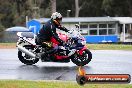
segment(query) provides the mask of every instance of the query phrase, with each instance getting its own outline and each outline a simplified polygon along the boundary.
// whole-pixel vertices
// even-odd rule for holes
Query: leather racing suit
[[[59,45],[63,45],[63,41],[61,40],[56,32],[56,28],[57,28],[66,32],[70,31],[68,30],[64,27],[63,27],[60,25],[56,25],[52,19],[50,20],[44,25],[43,26],[40,30],[38,35],[37,36],[37,42],[40,44],[44,43],[42,42],[46,42],[49,41],[47,42],[51,41],[52,43],[51,38],[53,38],[60,43],[59,44]]]

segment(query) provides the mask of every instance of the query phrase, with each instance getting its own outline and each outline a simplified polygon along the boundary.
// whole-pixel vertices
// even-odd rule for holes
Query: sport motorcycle
[[[35,41],[36,39],[36,35],[32,32],[19,32],[17,33],[18,39],[17,43],[18,53],[18,57],[21,62],[27,65],[32,65],[36,63],[40,60],[43,62],[55,62],[66,63],[71,61],[78,66],[83,66],[87,64],[91,61],[92,57],[92,53],[90,51],[87,47],[86,45],[86,41],[84,37],[84,36],[81,35],[79,31],[75,29],[71,29],[70,32],[63,34],[65,33],[58,32],[58,34],[59,38],[63,40],[65,43],[65,45],[61,46],[56,45],[58,44],[52,43],[52,44],[50,48],[47,43],[45,47],[36,43]],[[41,58],[42,57],[38,57],[38,54],[44,53],[54,48],[57,47],[59,48],[53,54],[49,54],[45,57]],[[55,41],[51,39],[52,42]]]

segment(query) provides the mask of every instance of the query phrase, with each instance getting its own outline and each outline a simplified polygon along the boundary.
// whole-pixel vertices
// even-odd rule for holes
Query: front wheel
[[[83,66],[87,64],[91,61],[92,57],[92,53],[87,49],[85,50],[84,50],[82,55],[80,55],[76,53],[73,55],[71,57],[72,62],[78,66]]]

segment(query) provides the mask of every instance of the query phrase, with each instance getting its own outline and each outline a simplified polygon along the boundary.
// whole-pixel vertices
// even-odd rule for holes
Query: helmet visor
[[[58,21],[61,25],[62,21],[62,16],[61,18],[57,18],[57,23]]]

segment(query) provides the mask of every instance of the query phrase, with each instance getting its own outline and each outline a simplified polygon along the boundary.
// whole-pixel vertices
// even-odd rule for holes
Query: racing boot
[[[38,54],[39,58],[43,61],[52,61],[50,59],[50,55],[55,53],[55,51],[56,50],[52,49],[51,50]]]
[[[49,61],[48,53],[44,52],[46,53],[41,53],[41,60],[44,61]]]
[[[42,52],[44,53],[39,53],[36,55],[36,59],[37,58],[41,59],[42,62],[47,61],[49,61],[48,57],[48,53]]]

